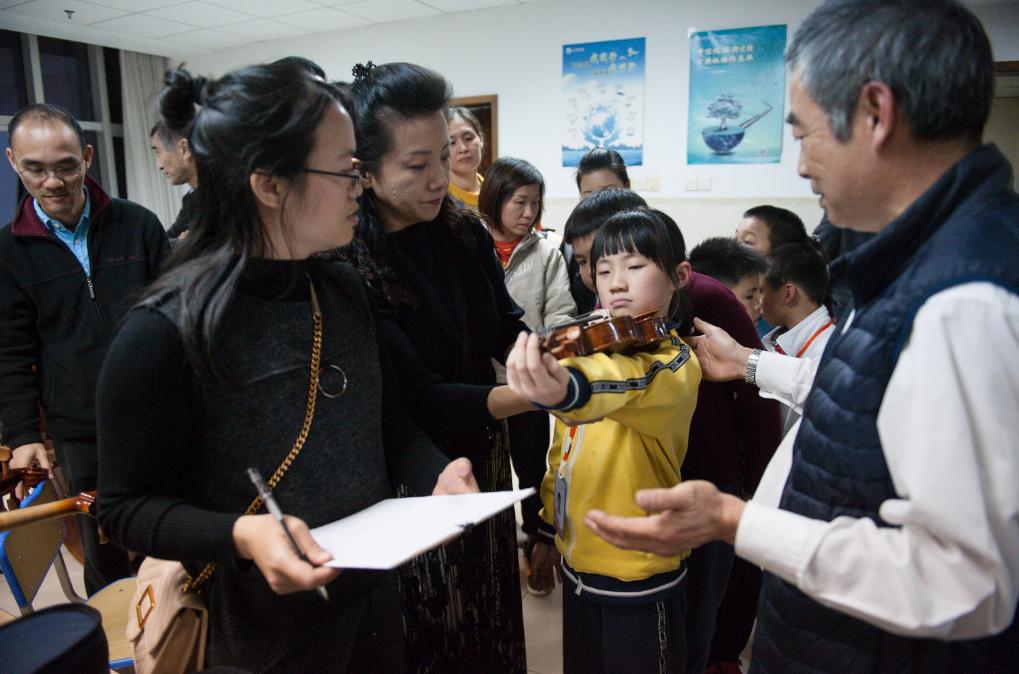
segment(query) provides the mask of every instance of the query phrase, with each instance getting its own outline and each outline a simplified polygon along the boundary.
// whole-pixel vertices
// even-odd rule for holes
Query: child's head
[[[769,265],[762,284],[762,305],[764,317],[770,324],[792,328],[826,301],[829,283],[829,277],[825,259],[820,251],[810,243],[788,244],[775,249],[769,256]]]
[[[510,157],[503,157],[494,162],[487,173],[478,198],[478,209],[492,230],[495,237],[502,240],[514,240],[524,235],[540,220],[543,209],[544,181],[540,172],[527,161]]]
[[[602,305],[614,316],[629,315],[633,316],[656,309],[664,316],[673,318],[678,305],[678,292],[689,280],[690,266],[686,259],[685,242],[678,226],[669,216],[657,210],[643,208],[623,211],[609,218],[596,234],[591,250],[590,264],[595,273],[596,288]]]
[[[613,150],[597,147],[591,150],[580,159],[576,177],[578,189],[582,200],[600,190],[608,188],[630,189],[630,182],[625,163],[621,155]]]
[[[761,314],[761,275],[767,270],[767,262],[757,250],[728,237],[714,237],[705,240],[691,250],[689,260],[694,271],[712,277],[729,287],[743,305],[752,320],[756,321]]]
[[[564,226],[564,240],[572,246],[573,256],[579,266],[582,280],[589,290],[597,292],[589,263],[592,244],[598,230],[610,217],[622,211],[646,207],[648,203],[639,195],[626,189],[602,189],[583,200],[575,207]]]
[[[743,214],[743,218],[737,227],[735,235],[736,240],[765,254],[783,245],[791,243],[806,243],[809,239],[802,221],[795,213],[786,209],[769,205],[762,205],[750,209]]]

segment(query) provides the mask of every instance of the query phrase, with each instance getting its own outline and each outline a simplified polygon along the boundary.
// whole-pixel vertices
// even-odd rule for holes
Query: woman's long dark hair
[[[159,103],[161,119],[176,129],[191,124],[189,142],[196,161],[198,182],[196,215],[189,234],[171,258],[165,273],[151,286],[141,304],[158,304],[172,295],[180,298],[178,325],[188,359],[201,375],[219,375],[212,352],[218,327],[237,290],[238,283],[250,258],[264,256],[270,246],[248,179],[256,170],[293,181],[299,187],[304,183],[301,171],[314,145],[314,134],[329,105],[337,102],[336,91],[293,63],[279,63],[242,68],[212,82],[179,68],[167,72]]]
[[[353,101],[358,157],[367,172],[379,172],[383,156],[393,148],[393,122],[415,119],[444,112],[452,95],[452,87],[441,74],[419,65],[399,62],[375,66],[370,63],[366,66],[357,65],[354,70],[355,80],[347,90]],[[353,243],[337,252],[336,256],[346,260],[358,268],[371,291],[394,306],[409,305],[415,302],[416,294],[395,274],[386,238],[385,227],[378,217],[377,196],[367,188],[361,196],[360,222]],[[458,206],[453,198],[446,195],[436,220],[445,223],[458,237],[471,239],[478,228],[476,216]]]
[[[675,282],[677,266],[687,260],[685,241],[678,224],[665,213],[655,209],[637,208],[620,212],[609,218],[596,234],[592,244],[589,264],[593,271],[600,258],[621,253],[637,253],[649,259]],[[692,333],[692,311],[685,291],[680,289],[675,292],[670,304],[668,319],[675,324],[680,335],[686,336]]]

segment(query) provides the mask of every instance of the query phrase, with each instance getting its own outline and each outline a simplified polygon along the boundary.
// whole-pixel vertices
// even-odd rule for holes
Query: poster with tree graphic
[[[609,41],[567,45],[563,46],[563,95],[565,111],[565,124],[563,148],[563,166],[576,167],[582,156],[595,147],[602,147],[618,151],[629,166],[642,164],[643,155],[645,38],[634,38]]]
[[[697,32],[690,35],[690,83],[687,152],[687,164],[778,163],[781,158],[783,131],[785,88],[784,51],[786,43],[786,25],[769,26]]]

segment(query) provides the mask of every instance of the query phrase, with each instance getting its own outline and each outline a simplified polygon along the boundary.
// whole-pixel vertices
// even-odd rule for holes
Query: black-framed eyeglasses
[[[339,172],[308,168],[303,168],[298,170],[298,172],[319,174],[351,179],[351,187],[359,185],[363,177],[360,171],[356,170]]]

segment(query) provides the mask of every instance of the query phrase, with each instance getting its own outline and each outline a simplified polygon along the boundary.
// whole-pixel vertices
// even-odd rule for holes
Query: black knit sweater
[[[402,410],[386,358],[380,360],[373,319],[359,279],[353,269],[306,262],[261,262],[253,264],[224,320],[215,354],[229,376],[222,381],[198,381],[186,358],[175,319],[175,301],[158,307],[132,309],[114,340],[100,378],[98,397],[100,522],[111,539],[131,549],[162,558],[183,560],[194,571],[207,561],[222,562],[207,587],[211,615],[209,653],[211,663],[230,663],[256,670],[284,655],[289,645],[283,635],[301,632],[308,616],[329,622],[330,611],[373,587],[370,574],[345,572],[330,587],[336,607],[319,607],[312,592],[279,597],[272,592],[256,569],[234,563],[233,524],[255,494],[244,472],[251,465],[268,477],[291,447],[304,419],[312,336],[308,275],[313,277],[323,311],[322,388],[337,392],[346,378],[346,392],[335,399],[318,396],[314,423],[304,448],[275,491],[282,508],[314,527],[351,514],[392,494],[391,479],[397,479],[421,493],[429,493],[446,461]]]

